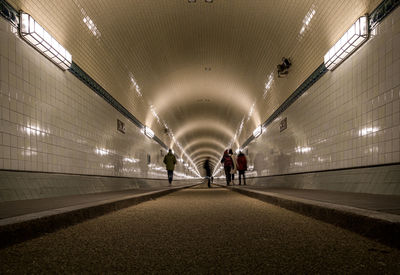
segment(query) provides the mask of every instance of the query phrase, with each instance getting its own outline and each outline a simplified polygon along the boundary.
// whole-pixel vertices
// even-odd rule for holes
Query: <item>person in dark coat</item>
[[[241,178],[243,175],[243,181],[244,185],[246,185],[245,176],[245,172],[247,169],[247,160],[244,154],[240,151],[238,156],[237,157],[237,169],[239,172],[239,185],[241,185]]]
[[[209,158],[207,158],[204,163],[204,166],[203,166],[205,170],[207,179],[208,181],[208,188],[211,188],[211,167],[210,163]]]
[[[176,162],[176,158],[175,157],[172,153],[172,151],[170,148],[169,151],[167,155],[165,156],[163,161],[166,165],[166,169],[168,174],[168,178],[169,184],[171,184],[173,179],[173,173]]]
[[[233,166],[233,161],[230,155],[229,156],[229,151],[228,149],[224,151],[224,154],[220,162],[224,164],[224,168],[226,177],[227,186],[229,186],[231,181],[231,170]]]

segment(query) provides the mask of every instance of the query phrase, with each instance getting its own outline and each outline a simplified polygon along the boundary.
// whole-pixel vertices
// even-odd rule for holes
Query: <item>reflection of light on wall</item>
[[[22,150],[21,154],[24,156],[33,156],[37,155],[37,152],[36,151],[32,151],[32,150],[36,150],[30,147],[26,147],[28,148],[26,150]]]
[[[140,169],[128,168],[122,168],[122,172],[127,173],[140,173]]]
[[[100,38],[101,34],[97,27],[89,16],[86,15],[83,19],[83,21],[94,36],[98,38],[99,36]],[[83,12],[85,11],[83,10],[82,10]]]
[[[366,154],[371,153],[378,153],[379,151],[379,147],[377,146],[373,146],[365,150],[365,152]]]
[[[255,103],[253,103],[249,111],[248,116],[248,121],[250,119],[253,114],[255,105]]]
[[[252,171],[254,169],[254,165],[249,165],[248,168],[249,171]]]
[[[298,166],[302,167],[303,166],[303,162],[294,162],[295,167],[296,166]]]
[[[363,128],[360,130],[359,131],[359,136],[364,136],[369,134],[374,133],[380,130],[379,129],[378,127],[366,127],[368,128]]]
[[[161,123],[160,119],[156,111],[154,106],[152,105],[150,105],[150,108],[151,112],[156,119],[157,119],[158,123]]]
[[[87,14],[85,10],[78,2],[77,0],[73,0],[74,2],[80,10],[82,15],[83,15],[83,21],[91,33],[97,38],[98,38],[102,35],[101,34],[96,25],[93,21]]]
[[[29,135],[35,135],[39,136],[40,135],[45,136],[49,134],[51,132],[48,130],[43,129],[38,126],[34,126],[28,125],[27,126],[23,128],[23,131]]]
[[[95,151],[96,154],[104,156],[102,155],[107,155],[111,152],[110,151],[104,148],[96,148]]]
[[[311,151],[313,149],[310,147],[299,147],[301,146],[297,147],[296,146],[295,151],[298,153],[307,153]]]
[[[131,163],[135,163],[139,162],[139,159],[125,157],[123,160],[125,162]]]
[[[317,143],[316,141],[317,144],[324,143],[328,140],[326,139],[318,139]]]
[[[101,164],[100,167],[102,168],[109,169],[113,169],[115,166],[111,164]]]
[[[269,76],[267,82],[266,82],[263,96],[264,98],[264,100],[266,96],[272,85],[273,81],[273,71]]]
[[[318,162],[325,162],[326,160],[326,159],[319,157],[318,158]]]
[[[241,122],[238,130],[237,134],[239,137],[243,129],[244,123],[244,117]]]
[[[303,34],[306,29],[309,25],[311,21],[311,20],[315,14],[316,12],[314,8],[315,7],[314,4],[306,15],[303,20],[303,24],[301,29],[299,33],[300,35]]]
[[[150,164],[148,164],[148,166],[150,170],[159,171],[165,170],[165,168],[152,163]]]
[[[130,78],[130,79],[133,84],[133,85],[135,88],[136,93],[141,97],[142,97],[142,95],[140,87],[137,83],[132,74]]]
[[[87,141],[82,139],[77,139],[76,142],[80,144],[87,144]]]

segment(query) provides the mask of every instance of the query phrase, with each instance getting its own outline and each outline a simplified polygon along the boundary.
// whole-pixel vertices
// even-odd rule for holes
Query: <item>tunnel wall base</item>
[[[168,183],[167,179],[152,179],[138,178],[116,177],[93,176],[83,175],[49,173],[5,171],[0,171],[0,202],[9,201],[35,199],[74,195],[80,195],[105,192],[118,191],[133,189],[167,187]],[[172,182],[174,186],[183,186],[191,184],[194,180],[176,180]]]
[[[274,188],[286,188],[309,189],[363,193],[379,194],[396,195],[400,195],[400,164],[388,165],[373,167],[369,167],[315,172],[301,173],[282,175],[250,178],[245,182],[249,185],[260,186]]]

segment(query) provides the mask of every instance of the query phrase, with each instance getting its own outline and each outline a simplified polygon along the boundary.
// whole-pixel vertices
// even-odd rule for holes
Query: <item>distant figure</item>
[[[246,185],[245,176],[245,172],[247,169],[247,160],[245,155],[240,151],[238,156],[237,159],[237,168],[239,172],[239,185],[241,185],[241,176],[243,176],[243,181],[244,185]]]
[[[214,178],[215,177],[211,176],[211,183],[213,183]]]
[[[229,153],[228,149],[224,151],[224,154],[220,162],[224,164],[224,168],[226,177],[227,186],[229,186],[231,181],[231,173],[230,173],[233,166],[233,161]]]
[[[211,188],[211,168],[209,158],[207,158],[204,163],[204,166],[203,166],[205,170],[207,179],[208,181],[208,188]]]
[[[176,162],[176,158],[175,157],[172,153],[172,151],[173,150],[169,149],[168,154],[165,156],[163,161],[166,165],[166,169],[168,174],[168,178],[169,184],[171,184],[173,179],[173,173]]]
[[[233,163],[233,164],[230,174],[231,172],[231,177],[232,185],[234,185],[234,181],[235,175],[237,171],[237,164],[236,157],[233,152],[232,149],[229,149],[229,155],[231,156]]]

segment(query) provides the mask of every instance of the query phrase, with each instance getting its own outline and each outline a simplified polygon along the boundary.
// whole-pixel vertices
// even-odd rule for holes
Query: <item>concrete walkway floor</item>
[[[204,185],[194,188],[181,190],[162,197],[98,217],[40,237],[18,244],[0,250],[0,274],[33,273],[155,273],[203,274],[207,273],[282,274],[290,273],[303,274],[327,273],[392,274],[400,274],[400,251],[346,230],[222,188],[214,188],[208,189]]]
[[[64,227],[120,209],[165,195],[178,190],[200,184],[202,182],[196,182],[191,185],[175,185],[164,187],[136,189],[108,192],[80,195],[75,195],[36,199],[0,202],[0,248],[36,237],[59,229]]]
[[[251,190],[278,194],[315,201],[323,202],[353,207],[386,213],[400,215],[400,196],[392,195],[369,194],[363,193],[340,192],[324,190],[300,189],[278,188],[270,188],[255,186],[241,186],[235,185],[234,188],[245,188]]]

